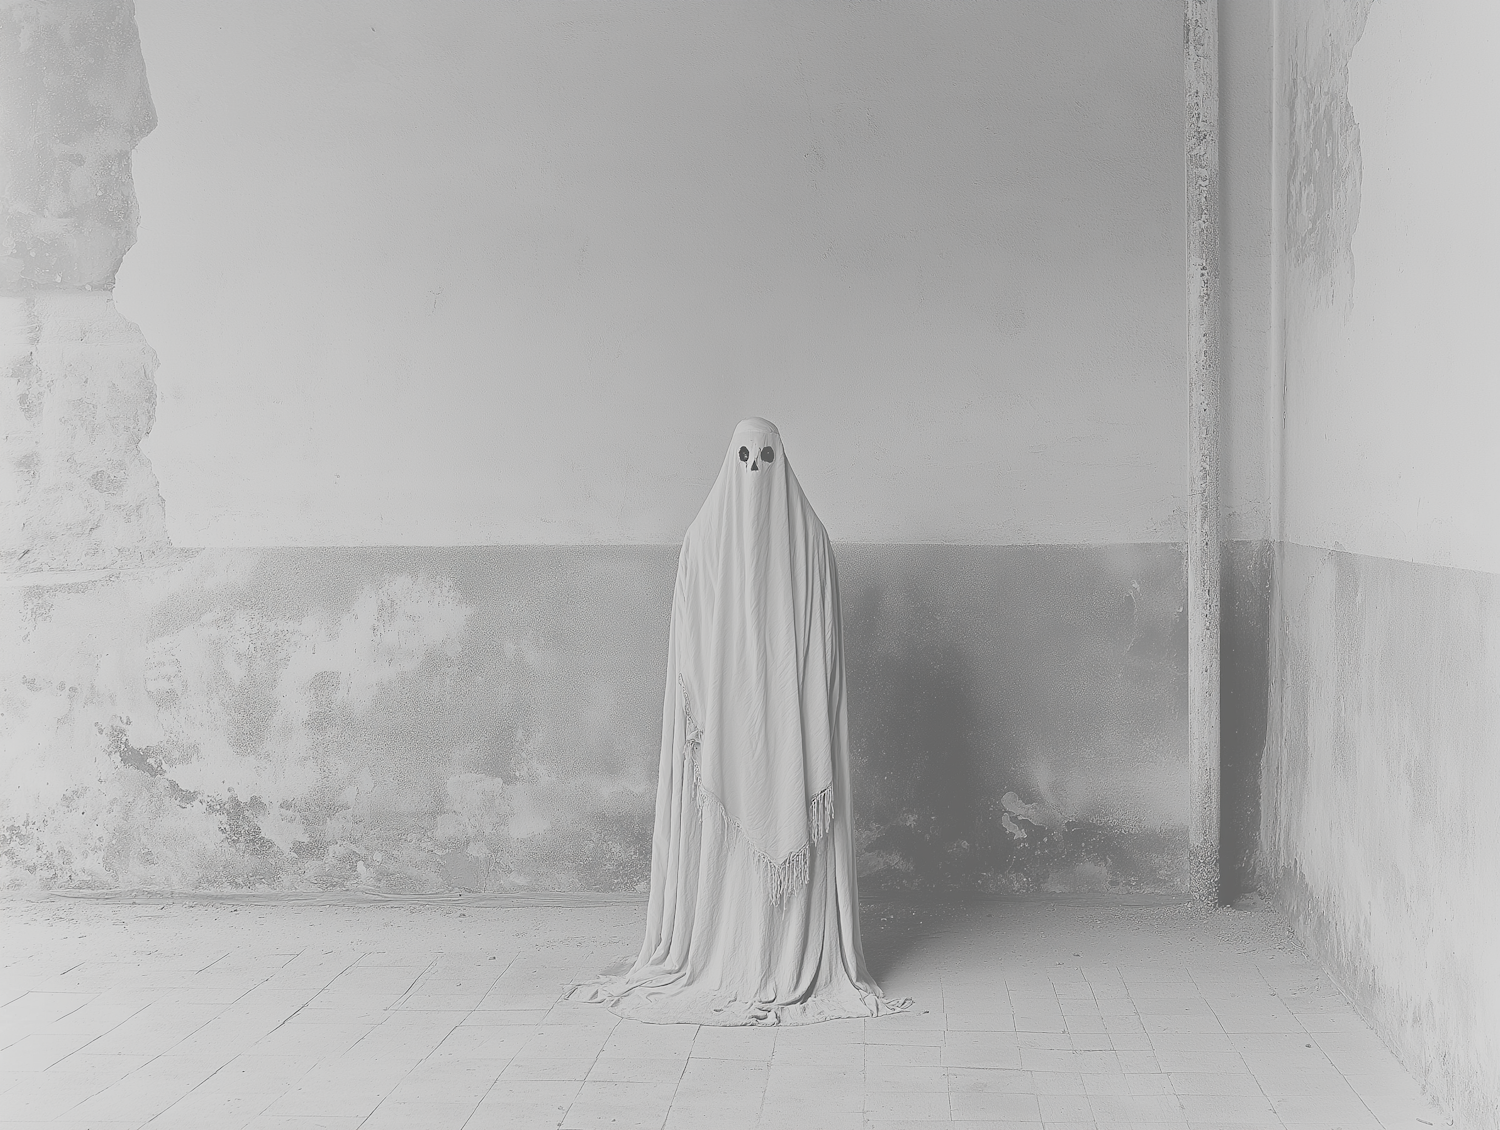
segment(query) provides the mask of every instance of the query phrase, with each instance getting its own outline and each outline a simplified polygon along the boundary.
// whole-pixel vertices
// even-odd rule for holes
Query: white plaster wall
[[[173,541],[180,545],[675,542],[697,508],[734,421],[753,413],[779,421],[804,484],[836,538],[869,542],[1083,543],[1180,540],[1185,483],[1181,4],[1177,0],[845,3],[355,2],[139,0],[137,20],[160,125],[135,153],[140,239],[118,278],[119,308],[145,328],[160,357],[158,422],[145,444],[161,482]],[[1232,241],[1264,204],[1230,189],[1226,229]],[[1254,436],[1230,442],[1236,483],[1255,484]],[[1260,348],[1234,308],[1230,347],[1237,359]]]
[[[1500,1128],[1500,926],[1500,825],[1493,817],[1500,800],[1500,663],[1500,576],[1291,544],[1282,547],[1284,615],[1278,641],[1281,708],[1262,777],[1262,848],[1272,880],[1298,934],[1420,1082],[1438,1098],[1462,1130]]]
[[[1491,58],[1500,33],[1500,10],[1475,0],[1418,5],[1364,0],[1277,1],[1278,302],[1285,378],[1283,519],[1272,630],[1273,707],[1262,778],[1261,829],[1266,873],[1303,939],[1407,1066],[1462,1127],[1500,1128],[1500,967],[1493,942],[1500,921],[1494,812],[1500,801],[1495,702],[1500,680],[1500,523],[1493,495],[1500,478],[1500,378],[1493,347],[1500,237],[1492,190],[1500,169],[1499,86]]]
[[[1355,194],[1346,205],[1331,194],[1329,225],[1345,233],[1349,254],[1328,273],[1291,261],[1286,278],[1287,342],[1285,538],[1292,543],[1500,573],[1500,505],[1500,354],[1494,343],[1500,297],[1500,214],[1493,201],[1500,178],[1500,74],[1493,61],[1500,38],[1500,8],[1483,0],[1450,0],[1440,5],[1375,3],[1348,66],[1348,98],[1357,124]]]

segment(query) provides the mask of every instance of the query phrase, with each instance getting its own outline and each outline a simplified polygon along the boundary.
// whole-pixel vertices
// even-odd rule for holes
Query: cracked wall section
[[[131,2],[30,1],[0,4],[0,315],[0,430],[5,436],[0,492],[0,570],[8,572],[129,566],[147,563],[169,545],[158,482],[139,446],[154,420],[156,356],[135,325],[118,313],[110,293],[123,256],[135,241],[138,213],[131,172],[131,152],[156,123]]]

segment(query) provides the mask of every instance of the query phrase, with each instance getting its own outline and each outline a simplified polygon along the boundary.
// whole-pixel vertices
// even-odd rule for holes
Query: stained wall
[[[677,550],[669,546],[184,550],[174,565],[92,579],[0,588],[4,632],[21,645],[0,657],[7,748],[0,883],[10,886],[182,889],[645,890],[663,705],[661,677]],[[1166,890],[1183,882],[1185,633],[1180,615],[1181,559],[1175,547],[837,547],[844,603],[861,878],[874,890]]]
[[[1500,613],[1496,600],[1500,534],[1491,493],[1500,465],[1493,425],[1500,399],[1488,325],[1500,288],[1488,265],[1500,254],[1500,224],[1484,187],[1500,169],[1493,110],[1500,92],[1487,51],[1500,29],[1491,5],[1455,2],[1430,11],[1396,3],[1279,4],[1277,48],[1278,320],[1285,385],[1283,542],[1276,569],[1271,730],[1263,773],[1261,832],[1267,880],[1291,912],[1298,934],[1327,964],[1376,1029],[1464,1127],[1500,1127],[1500,866],[1494,810],[1500,802]]]
[[[627,890],[644,881],[660,722],[660,679],[674,548],[708,485],[729,427],[749,413],[775,418],[844,568],[862,874],[871,886],[1004,890],[1182,889],[1186,815],[1181,544],[1185,488],[1181,10],[1174,1],[821,5],[271,3],[245,7],[142,0],[135,12],[157,126],[134,151],[140,237],[104,297],[146,326],[158,357],[140,452],[159,481],[174,549],[128,568],[98,567],[55,538],[56,561],[12,569],[0,593],[10,639],[0,683],[6,759],[0,855],[10,886]],[[1253,822],[1263,734],[1252,723],[1264,686],[1273,403],[1266,390],[1270,6],[1239,4],[1225,20],[1226,397],[1227,631],[1248,687],[1240,722],[1226,723],[1226,826]],[[1231,853],[1242,878],[1255,854],[1248,840]],[[48,450],[83,450],[71,433]]]
[[[1270,612],[1275,541],[1278,529],[1281,396],[1279,375],[1273,368],[1272,120],[1273,26],[1271,0],[1237,0],[1219,5],[1220,291],[1221,304],[1220,355],[1221,400],[1219,458],[1223,542],[1221,561],[1221,723],[1220,896],[1226,903],[1259,886],[1259,830],[1260,781],[1269,703]]]

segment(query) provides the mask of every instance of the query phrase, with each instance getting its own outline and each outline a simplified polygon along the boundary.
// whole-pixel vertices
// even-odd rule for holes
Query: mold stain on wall
[[[0,795],[0,884],[36,888],[479,890],[645,890],[649,868],[663,693],[662,674],[676,547],[177,551],[174,564],[55,584],[13,582],[0,589],[4,632],[20,644],[0,655],[0,738],[8,752]],[[1180,889],[1185,815],[1180,548],[1176,547],[895,547],[841,546],[862,872],[872,888],[989,890]]]
[[[1364,29],[1373,0],[1342,0],[1336,3],[1280,6],[1289,20],[1286,89],[1288,128],[1284,240],[1291,264],[1322,283],[1311,287],[1307,297],[1314,302],[1331,300],[1334,294],[1351,292],[1354,269],[1352,240],[1359,221],[1362,166],[1359,127],[1348,95],[1349,61]]]
[[[1175,546],[1153,547],[988,547],[982,550],[927,547],[852,547],[841,555],[854,743],[861,771],[856,778],[863,882],[870,888],[959,889],[996,891],[1178,889],[1185,878],[1185,633],[1180,552]]]
[[[638,801],[647,791],[642,752],[626,735],[643,733],[639,717],[620,724],[609,703],[613,649],[559,638],[589,627],[546,606],[498,625],[506,598],[525,601],[525,585],[507,587],[481,570],[372,551],[347,554],[365,568],[309,568],[318,552],[203,554],[147,576],[32,590],[9,607],[27,644],[8,680],[7,744],[24,755],[9,764],[4,857],[14,883],[188,888],[368,886],[391,890],[532,886],[632,886],[643,871]],[[567,567],[544,601],[592,613],[587,597],[573,603]]]

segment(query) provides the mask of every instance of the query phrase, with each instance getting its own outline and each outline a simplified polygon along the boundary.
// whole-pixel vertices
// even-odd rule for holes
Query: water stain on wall
[[[1353,279],[1352,239],[1359,221],[1362,168],[1359,128],[1348,95],[1349,61],[1364,29],[1373,0],[1344,0],[1338,3],[1286,7],[1289,22],[1286,85],[1281,96],[1287,100],[1289,117],[1284,241],[1292,263],[1330,285],[1313,288],[1310,298],[1329,297],[1336,287]]]
[[[1185,845],[1185,622],[1182,617],[1182,564],[1177,546],[1150,547],[850,547],[841,553],[853,736],[861,770],[856,779],[863,881],[869,887],[1006,891],[1179,888]]]
[[[1263,779],[1263,843],[1267,868],[1298,932],[1408,1065],[1450,1107],[1483,1126],[1500,1115],[1500,1033],[1488,1019],[1500,1013],[1500,963],[1495,962],[1493,939],[1500,935],[1500,891],[1487,867],[1500,855],[1500,826],[1493,818],[1500,787],[1500,581],[1492,575],[1289,544],[1283,547],[1286,604],[1279,675],[1283,698],[1277,740],[1269,744]]]
[[[0,738],[12,754],[0,771],[0,882],[9,887],[355,889],[390,891],[645,890],[648,880],[675,547],[495,547],[491,548],[177,551],[175,564],[53,585],[13,583],[0,590],[2,626],[20,644],[0,657]],[[1180,889],[1185,829],[1185,650],[1180,547],[844,547],[838,549],[844,595],[861,870],[872,887],[981,890]]]

